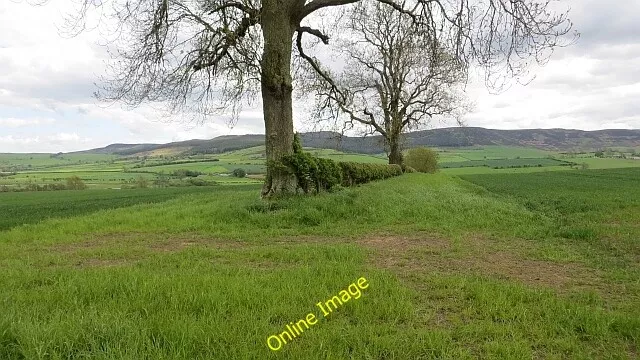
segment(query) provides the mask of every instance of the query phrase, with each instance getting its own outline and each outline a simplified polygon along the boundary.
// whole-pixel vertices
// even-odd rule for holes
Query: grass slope
[[[570,181],[564,173],[550,173],[519,188],[522,179],[505,176],[458,179],[442,174],[431,176],[413,174],[332,194],[264,203],[257,199],[259,186],[221,187],[156,204],[144,204],[65,219],[53,219],[0,232],[0,359],[316,359],[629,358],[636,358],[640,337],[640,294],[637,234],[640,217],[633,172],[620,171],[607,178],[605,173],[574,172]],[[268,349],[266,339],[312,311],[320,321],[277,353]],[[327,299],[363,275],[371,287],[324,319],[314,304]],[[600,175],[606,178],[611,189],[627,196],[616,196],[617,207],[602,196],[589,196]],[[542,188],[569,193],[552,206],[545,206],[551,190],[537,206],[534,194]],[[572,236],[572,229],[578,232],[591,225],[594,236]],[[578,184],[587,183],[583,194]]]

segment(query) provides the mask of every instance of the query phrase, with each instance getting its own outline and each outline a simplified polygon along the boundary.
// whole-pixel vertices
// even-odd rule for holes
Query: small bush
[[[236,168],[238,169],[234,169],[232,173],[233,176],[239,178],[243,178],[247,175],[245,170],[241,168]]]
[[[189,184],[195,186],[212,186],[217,184],[217,182],[213,181],[208,181],[203,179],[193,178],[192,178],[188,180],[188,182]]]
[[[438,154],[434,150],[423,147],[418,148],[414,148],[409,150],[405,158],[405,165],[414,169],[419,172],[428,173],[436,173],[438,166],[438,161],[437,163]]]
[[[83,190],[87,188],[86,184],[84,182],[80,177],[76,176],[72,176],[66,179],[66,188],[70,190]]]
[[[136,182],[136,187],[139,188],[148,188],[149,182],[147,179],[140,175],[140,176],[137,177]]]

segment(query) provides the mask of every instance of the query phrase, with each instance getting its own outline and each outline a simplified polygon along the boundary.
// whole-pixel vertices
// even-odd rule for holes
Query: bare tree
[[[338,51],[346,55],[346,63],[343,71],[331,79],[327,73],[316,72],[312,67],[307,67],[309,79],[302,87],[305,91],[318,94],[313,116],[319,121],[334,121],[345,129],[352,129],[358,125],[365,125],[368,134],[378,133],[383,137],[390,164],[403,165],[401,135],[406,131],[428,125],[432,117],[440,115],[456,115],[459,109],[465,107],[461,94],[461,85],[466,79],[465,65],[443,48],[432,45],[435,40],[422,33],[421,27],[415,24],[410,17],[383,3],[359,3],[343,18],[345,31],[338,42]]]
[[[295,177],[279,165],[281,157],[293,152],[292,78],[291,67],[294,43],[300,57],[316,67],[319,63],[304,53],[304,38],[310,36],[328,43],[328,35],[309,25],[311,15],[326,15],[329,8],[365,1],[380,2],[412,18],[425,32],[454,50],[455,57],[464,62],[473,59],[487,66],[504,61],[511,70],[517,69],[512,59],[533,57],[542,59],[547,51],[558,45],[557,40],[571,30],[566,13],[555,14],[548,10],[548,3],[535,0],[415,0],[404,2],[393,0],[89,0],[76,0],[79,5],[77,15],[70,23],[74,29],[81,30],[93,14],[101,14],[107,19],[103,24],[114,24],[119,37],[113,65],[103,97],[136,105],[146,101],[169,103],[173,111],[196,110],[206,115],[215,110],[237,109],[237,105],[246,99],[247,91],[260,84],[265,126],[267,165],[267,176],[262,192],[263,196],[294,192],[296,188]],[[53,0],[31,0],[39,3]]]

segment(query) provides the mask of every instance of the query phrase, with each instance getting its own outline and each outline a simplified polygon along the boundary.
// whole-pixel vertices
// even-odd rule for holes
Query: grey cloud
[[[570,17],[573,21],[577,30],[581,33],[580,46],[575,51],[578,56],[581,50],[585,52],[593,47],[604,45],[614,45],[634,43],[640,43],[637,33],[640,34],[640,24],[637,20],[640,16],[640,3],[635,1],[621,0],[612,1],[592,0],[572,0],[567,2],[571,5]]]

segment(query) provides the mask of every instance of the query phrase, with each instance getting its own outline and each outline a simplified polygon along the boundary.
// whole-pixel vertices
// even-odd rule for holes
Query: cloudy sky
[[[100,34],[94,31],[69,39],[62,37],[58,29],[62,22],[66,0],[52,0],[48,6],[35,7],[18,0],[0,0],[0,152],[48,152],[71,151],[103,146],[113,143],[158,143],[231,134],[263,133],[262,113],[257,109],[245,111],[235,127],[229,127],[224,119],[213,118],[205,124],[198,126],[177,121],[168,122],[153,108],[146,106],[133,110],[98,102],[91,96],[97,88],[94,84],[103,72],[107,54],[100,44]],[[515,85],[501,95],[492,95],[480,86],[470,85],[468,96],[477,106],[465,119],[466,125],[502,129],[547,128],[568,128],[590,130],[613,128],[627,129],[640,127],[640,21],[640,3],[634,1],[562,0],[572,8],[572,19],[582,36],[575,46],[557,51],[547,66],[535,69],[536,79],[527,86]],[[296,130],[303,130],[310,128],[301,120],[305,117],[298,111]],[[436,127],[448,126],[448,123],[436,123]]]

